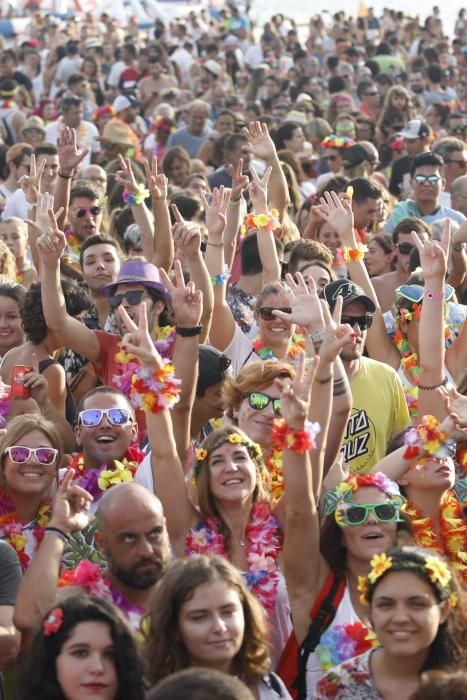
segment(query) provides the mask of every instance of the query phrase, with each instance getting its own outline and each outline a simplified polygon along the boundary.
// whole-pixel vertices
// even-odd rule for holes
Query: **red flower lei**
[[[275,603],[279,579],[278,556],[281,549],[281,543],[278,531],[280,528],[277,520],[271,512],[270,507],[264,503],[257,503],[252,507],[250,520],[245,533],[247,541],[247,560],[250,570],[244,574],[245,582],[263,605],[269,617],[272,618],[275,610]],[[188,533],[186,540],[187,555],[204,554],[210,556],[220,556],[228,558],[225,548],[224,537],[220,532],[219,522],[212,518],[206,518]]]
[[[23,573],[28,567],[31,557],[41,543],[44,536],[44,529],[47,525],[50,519],[51,509],[50,501],[46,501],[39,507],[37,515],[32,524],[26,523],[22,523],[19,514],[14,510],[14,506],[7,495],[4,491],[0,491],[0,537],[14,548],[18,556]]]
[[[467,566],[464,559],[467,542],[467,528],[462,514],[461,505],[452,492],[448,492],[444,495],[441,505],[439,514],[440,528],[439,535],[436,531],[431,517],[425,517],[415,505],[409,501],[403,506],[403,510],[410,518],[414,529],[417,542],[420,546],[433,550],[443,556],[447,556],[461,577],[467,580]]]

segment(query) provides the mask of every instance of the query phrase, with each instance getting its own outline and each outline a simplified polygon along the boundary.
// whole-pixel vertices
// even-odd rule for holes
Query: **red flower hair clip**
[[[44,636],[50,636],[56,633],[60,628],[62,624],[63,620],[63,610],[60,608],[54,608],[49,614],[46,620],[44,620],[43,624]]]

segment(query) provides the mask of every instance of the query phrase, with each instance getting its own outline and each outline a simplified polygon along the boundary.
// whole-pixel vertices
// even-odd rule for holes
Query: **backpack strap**
[[[303,700],[307,697],[306,678],[306,669],[309,656],[313,653],[318,645],[322,635],[330,625],[334,618],[345,591],[345,580],[337,577],[335,573],[331,571],[314,606],[310,616],[311,620],[307,635],[300,647],[297,660],[297,676],[293,684],[293,688],[297,690],[297,696],[298,700]]]

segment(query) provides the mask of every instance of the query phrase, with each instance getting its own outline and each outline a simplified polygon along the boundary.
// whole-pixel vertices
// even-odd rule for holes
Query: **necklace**
[[[114,469],[109,469],[108,465],[104,463],[98,468],[86,469],[85,464],[84,456],[82,452],[78,453],[74,458],[70,466],[75,470],[73,481],[90,493],[94,497],[94,502],[98,502],[106,490],[117,484],[128,482],[133,480],[138,467],[145,455],[139,448],[137,444],[133,444],[128,450],[125,456],[120,460],[114,460]]]
[[[292,336],[286,356],[286,360],[294,362],[298,361],[298,357],[300,353],[305,351],[305,339],[303,334],[299,333],[296,333]],[[259,335],[252,341],[253,348],[255,352],[262,360],[273,359],[277,359],[273,352],[264,342]]]
[[[39,508],[36,517],[29,523],[23,524],[20,517],[8,496],[4,491],[0,491],[0,538],[10,544],[15,550],[18,556],[23,573],[27,568],[31,558],[43,539],[44,533],[44,529],[50,521],[51,509],[50,501],[46,500]]]
[[[70,255],[73,262],[79,262],[80,252],[80,245],[77,238],[71,230],[66,230],[65,235]]]
[[[265,459],[265,464],[268,474],[270,498],[273,505],[279,501],[284,492],[284,488],[282,466],[282,459],[283,455],[282,450],[273,449],[269,456]]]
[[[280,528],[277,520],[271,512],[270,507],[264,503],[257,503],[251,508],[250,521],[245,530],[245,544],[247,548],[247,561],[249,570],[243,574],[246,583],[262,604],[271,619],[273,615],[279,580],[279,570],[277,560],[282,547],[280,536]],[[206,518],[188,533],[186,540],[186,551],[188,556],[203,554],[228,558],[228,553],[226,552],[224,535],[220,531],[220,523],[213,518]]]
[[[444,494],[441,504],[439,514],[440,529],[438,534],[435,529],[432,517],[425,517],[421,511],[411,502],[407,501],[403,508],[404,512],[410,517],[415,533],[416,539],[419,545],[435,551],[439,554],[447,556],[461,577],[467,579],[467,566],[465,562],[465,555],[467,530],[462,513],[461,505],[452,492],[448,491]]]

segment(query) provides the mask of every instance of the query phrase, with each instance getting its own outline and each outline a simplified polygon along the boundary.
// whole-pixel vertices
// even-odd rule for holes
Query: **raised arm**
[[[54,502],[52,515],[40,546],[35,553],[22,579],[17,598],[14,614],[14,623],[23,636],[23,647],[35,632],[41,619],[47,610],[51,608],[55,600],[60,572],[60,566],[66,542],[72,533],[83,530],[90,522],[89,512],[92,496],[76,484],[72,484],[74,469],[69,469],[57,491]]]
[[[175,204],[171,206],[175,216],[176,222],[172,229],[172,234],[178,250],[182,251],[187,262],[190,279],[193,283],[195,288],[201,292],[203,300],[201,321],[202,327],[199,337],[199,342],[203,343],[207,341],[209,334],[211,323],[214,301],[213,287],[211,283],[211,278],[203,258],[200,246],[201,244],[201,233],[199,225],[194,222],[184,220]]]
[[[146,159],[144,164],[148,186],[151,193],[153,212],[155,221],[154,242],[154,248],[152,261],[156,266],[169,272],[172,266],[174,258],[174,246],[171,231],[171,222],[167,199],[168,193],[168,181],[166,176],[162,173],[158,173],[157,158],[153,157],[150,167]]]
[[[57,142],[59,161],[58,179],[55,187],[54,196],[56,210],[62,207],[62,211],[57,221],[59,227],[63,229],[68,217],[69,198],[72,180],[75,171],[89,152],[89,147],[79,150],[77,146],[76,135],[75,129],[62,126],[59,131]]]
[[[274,227],[279,228],[280,225],[278,219],[276,224],[273,223],[273,218],[268,208],[268,183],[272,170],[271,165],[267,167],[265,172],[260,179],[253,165],[250,165],[250,171],[253,177],[249,187],[250,199],[252,206],[254,224],[258,229],[258,248],[263,270],[262,273],[262,286],[281,280],[281,268],[274,239]],[[264,219],[263,225],[259,224],[262,219]]]
[[[124,186],[123,195],[124,201],[129,204],[136,224],[139,228],[141,233],[142,252],[144,257],[150,262],[153,262],[154,252],[154,223],[152,215],[146,206],[145,199],[149,196],[150,192],[145,188],[143,184],[137,182],[134,175],[131,164],[131,160],[119,154],[118,156],[120,168],[116,173],[115,179],[118,184]]]
[[[257,122],[250,122],[248,127],[244,127],[243,131],[253,148],[253,153],[254,157],[264,161],[266,165],[271,167],[271,173],[269,187],[269,196],[268,203],[270,207],[278,209],[281,220],[284,213],[287,209],[290,201],[287,183],[279,160],[274,142],[271,138],[266,124]]]
[[[224,253],[224,242],[223,238],[226,224],[226,212],[229,201],[222,186],[213,190],[211,205],[204,197],[204,204],[206,212],[206,223],[208,231],[208,239],[205,260],[213,285],[214,303],[210,339],[212,345],[222,351],[228,347],[234,336],[236,325],[233,315],[226,301],[226,288],[229,275],[226,271]]]
[[[238,236],[246,209],[246,203],[242,193],[248,188],[249,182],[248,176],[243,174],[243,159],[240,158],[236,170],[230,165],[228,171],[232,178],[232,185],[230,201],[226,213],[226,217],[227,221],[224,234],[224,252],[225,264],[231,269],[235,254],[237,244]]]
[[[67,312],[64,298],[60,282],[60,258],[66,248],[66,240],[63,232],[59,230],[55,216],[52,210],[47,210],[47,202],[46,195],[41,195],[38,206],[38,217],[36,223],[30,222],[40,234],[37,243],[37,249],[40,260],[40,271],[42,302],[44,314],[47,325],[54,333],[59,344],[70,348],[94,362],[98,361],[100,352],[98,340],[94,333],[82,323],[70,316]]]
[[[317,208],[319,215],[330,224],[339,235],[344,248],[346,262],[350,279],[361,287],[369,298],[373,300],[376,307],[373,317],[372,325],[367,332],[366,347],[371,358],[385,363],[397,370],[400,365],[400,353],[393,344],[387,332],[382,311],[371,281],[363,261],[363,247],[356,241],[354,226],[354,220],[350,198],[346,196],[340,197],[334,192],[326,192]]]
[[[173,430],[178,454],[182,465],[186,465],[191,439],[191,425],[192,409],[195,397],[198,372],[199,335],[196,331],[199,327],[202,311],[203,298],[201,292],[196,290],[193,282],[185,283],[180,262],[176,261],[175,266],[176,284],[175,286],[165,272],[161,270],[161,277],[170,294],[174,311],[177,326],[183,334],[177,333],[175,344],[173,359],[176,377],[181,381],[181,389],[179,401],[175,405],[172,411]],[[193,328],[193,333],[188,332]]]
[[[443,406],[435,389],[443,384],[445,376],[444,295],[445,279],[447,268],[447,252],[449,248],[450,228],[450,223],[447,219],[440,244],[435,241],[421,241],[416,233],[412,231],[412,239],[419,252],[425,284],[418,331],[418,343],[419,347],[418,360],[420,370],[419,379],[418,412],[419,416],[430,414],[438,418],[443,418],[445,414]]]
[[[150,402],[156,402],[146,411],[146,419],[151,452],[151,461],[155,490],[163,505],[169,534],[172,546],[178,557],[183,555],[185,538],[188,531],[198,520],[196,512],[189,501],[183,468],[177,451],[169,408],[176,402],[179,391],[174,381],[172,368],[168,362],[161,359],[149,334],[146,309],[144,301],[141,307],[139,325],[135,325],[122,306],[118,310],[120,319],[128,331],[122,339],[122,349],[137,358],[141,364],[140,379],[144,378],[144,386],[138,388]],[[158,384],[157,392],[150,388],[155,380]],[[139,403],[144,400],[141,395],[133,397]]]

